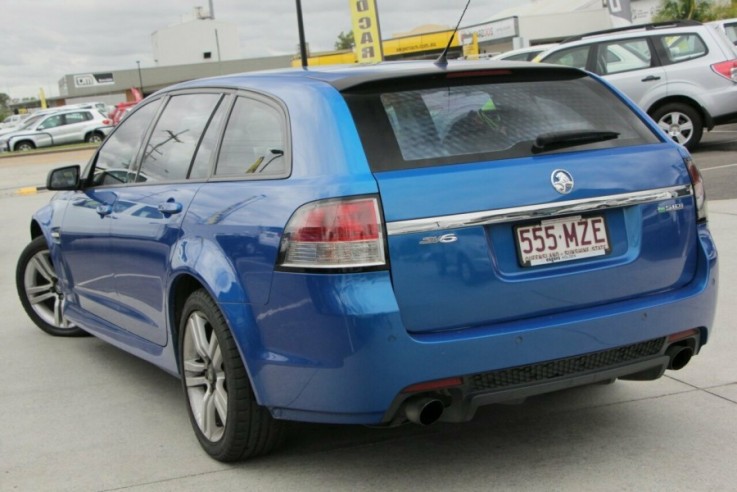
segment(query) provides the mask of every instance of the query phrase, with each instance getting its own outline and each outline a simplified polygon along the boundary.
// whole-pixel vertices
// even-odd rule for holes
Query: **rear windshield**
[[[502,75],[466,77],[436,77],[373,86],[343,92],[357,125],[372,170],[380,171],[529,156],[545,152],[556,152],[598,148],[610,148],[659,142],[653,132],[622,102],[601,84],[587,76],[569,72],[540,80],[537,70],[517,74],[506,70]],[[555,145],[542,150],[535,147],[538,138],[561,134],[578,135],[605,134],[606,138],[574,145]]]

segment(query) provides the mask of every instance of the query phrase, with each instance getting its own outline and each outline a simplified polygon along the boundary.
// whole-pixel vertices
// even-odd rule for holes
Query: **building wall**
[[[661,0],[637,0],[631,2],[631,6],[632,20],[633,24],[642,24],[652,22],[652,17],[659,11],[661,4]]]
[[[104,74],[106,77],[97,77],[101,74],[75,74],[65,75],[59,82],[59,90],[63,99],[87,98],[87,100],[98,100],[105,95],[115,95],[115,97],[122,97],[121,101],[131,100],[130,89],[134,87],[142,87],[144,95],[148,95],[160,89],[176,83],[199,78],[254,71],[276,69],[289,67],[293,56],[289,55],[233,60],[211,63],[202,63],[154,67],[141,67],[140,74],[136,67],[130,69],[116,70]],[[92,81],[92,84],[78,84],[79,79]]]
[[[540,16],[527,16],[519,18],[519,36],[528,42],[524,45],[533,44],[545,40],[552,40],[556,41],[576,35],[594,31],[609,29],[613,27],[612,17],[607,10],[603,9],[570,12]]]
[[[66,98],[64,101],[65,104],[73,104],[93,102],[101,102],[109,106],[113,106],[118,103],[127,101],[127,98],[125,92],[119,93],[95,96],[93,97]]]
[[[240,58],[240,53],[237,26],[229,23],[208,19],[197,19],[176,25],[152,33],[153,55],[158,66],[166,66],[235,60]]]

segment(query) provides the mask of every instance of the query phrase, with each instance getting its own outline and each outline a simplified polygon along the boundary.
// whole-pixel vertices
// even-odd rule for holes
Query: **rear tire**
[[[99,133],[96,132],[91,134],[86,137],[86,142],[89,143],[100,144],[103,140],[103,135]]]
[[[19,257],[16,270],[16,286],[18,295],[22,305],[27,314],[38,327],[47,333],[54,336],[69,337],[84,336],[88,334],[65,319],[62,314],[63,295],[58,285],[58,279],[50,257],[48,246],[44,237],[40,235],[28,244]]]
[[[657,123],[659,127],[669,135],[673,140],[691,150],[695,148],[701,140],[703,133],[703,119],[700,113],[692,107],[686,104],[680,103],[673,103],[662,106],[652,113],[652,117]]]
[[[197,290],[186,300],[180,323],[180,342],[179,351],[183,386],[192,427],[203,449],[216,460],[226,462],[236,461],[268,453],[280,445],[284,437],[284,423],[273,418],[267,409],[257,404],[238,349],[223,317],[216,304],[204,290]]]

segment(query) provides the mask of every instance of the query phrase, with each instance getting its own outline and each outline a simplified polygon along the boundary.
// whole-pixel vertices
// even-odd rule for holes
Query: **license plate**
[[[606,255],[610,250],[609,240],[604,216],[575,216],[548,220],[535,224],[519,226],[515,228],[517,249],[520,262],[523,267],[528,267],[570,261],[585,258]]]

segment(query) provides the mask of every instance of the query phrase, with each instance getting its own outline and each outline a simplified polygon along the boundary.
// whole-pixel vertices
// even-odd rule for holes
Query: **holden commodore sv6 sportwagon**
[[[486,64],[403,62],[395,64],[255,73],[187,82],[159,92],[141,102],[104,142],[83,172],[76,165],[51,171],[47,188],[60,192],[30,220],[31,242],[21,255],[16,276],[21,303],[35,324],[52,335],[69,336],[91,333],[180,377],[193,429],[203,448],[217,460],[235,460],[269,452],[281,442],[286,421],[382,425],[467,421],[484,405],[616,378],[650,380],[684,366],[710,338],[717,290],[717,250],[708,229],[703,182],[687,150],[673,142],[636,106],[601,79],[574,68],[505,62]]]

